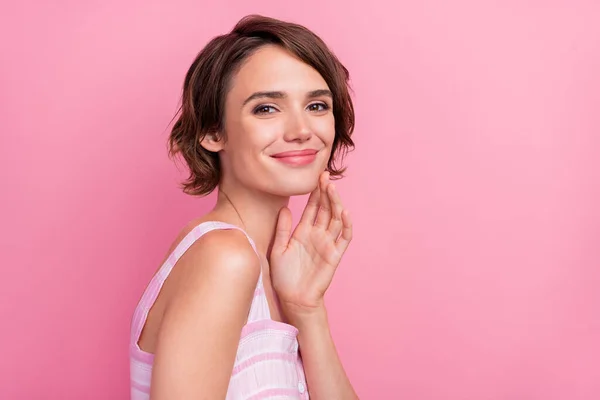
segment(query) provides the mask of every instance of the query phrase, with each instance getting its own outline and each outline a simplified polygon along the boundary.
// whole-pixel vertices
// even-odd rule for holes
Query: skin
[[[242,328],[246,321],[262,264],[263,282],[272,319],[294,325],[299,331],[298,338],[311,399],[357,399],[356,395],[344,371],[331,336],[323,297],[352,236],[351,220],[325,170],[335,135],[332,101],[327,84],[318,72],[279,47],[266,45],[249,57],[232,80],[226,99],[224,131],[208,135],[201,142],[202,147],[220,154],[222,173],[216,206],[208,214],[189,223],[176,238],[169,253],[186,234],[200,222],[214,220],[226,222],[242,227],[254,240],[260,255],[259,260],[242,232],[232,230],[219,230],[204,234],[181,258],[171,272],[150,312],[139,342],[144,351],[155,354],[151,390],[151,399],[216,399],[225,397]],[[291,167],[271,158],[274,153],[308,148],[318,150],[315,161],[305,167]],[[290,196],[311,193],[298,226],[292,232],[292,216],[287,206]],[[278,92],[267,96],[255,93]]]

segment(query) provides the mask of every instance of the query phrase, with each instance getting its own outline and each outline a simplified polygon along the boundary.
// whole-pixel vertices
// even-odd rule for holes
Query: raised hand
[[[323,297],[332,280],[337,267],[352,238],[352,226],[348,211],[343,206],[334,184],[330,183],[328,172],[324,172],[320,177],[318,186],[310,195],[300,221],[292,234],[292,212],[286,207],[282,208],[279,215],[275,238],[270,257],[271,280],[280,302],[283,312],[291,322],[315,311],[324,305]]]

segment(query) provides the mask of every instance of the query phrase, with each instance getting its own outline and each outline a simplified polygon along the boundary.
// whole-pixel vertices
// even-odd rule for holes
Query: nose
[[[284,140],[290,142],[304,142],[308,140],[312,137],[312,130],[310,124],[308,120],[308,116],[301,112],[296,114],[290,115],[286,125],[284,136]]]

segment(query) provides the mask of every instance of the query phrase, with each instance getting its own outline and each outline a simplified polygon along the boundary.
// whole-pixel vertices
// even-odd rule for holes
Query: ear
[[[206,134],[200,141],[200,145],[205,149],[211,152],[215,152],[216,153],[223,150],[225,142],[222,133],[215,131]]]

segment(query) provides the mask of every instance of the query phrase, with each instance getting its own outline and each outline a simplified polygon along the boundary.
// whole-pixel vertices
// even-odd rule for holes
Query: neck
[[[274,237],[278,215],[281,208],[288,205],[289,201],[289,197],[283,197],[265,194],[264,192],[260,192],[245,190],[232,190],[227,187],[219,188],[217,202],[212,212],[225,222],[230,222],[243,228],[254,241],[258,251],[264,256],[268,258],[268,254]]]

